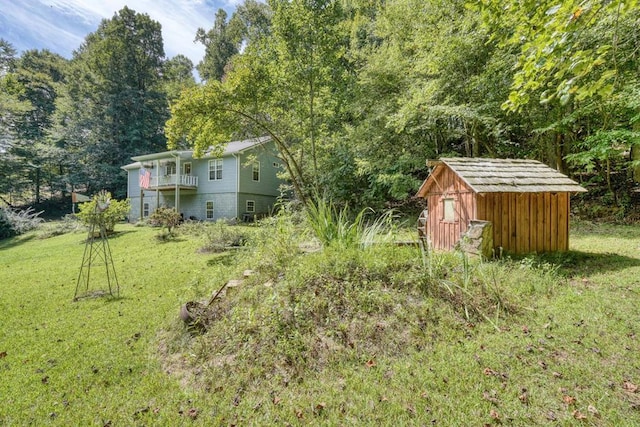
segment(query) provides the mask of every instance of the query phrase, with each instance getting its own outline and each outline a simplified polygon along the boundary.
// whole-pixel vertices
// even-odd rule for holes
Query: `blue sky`
[[[207,30],[212,27],[216,11],[223,7],[229,14],[244,0],[0,0],[0,37],[10,42],[19,53],[29,49],[48,49],[67,58],[71,58],[72,52],[80,46],[86,35],[96,30],[102,19],[109,19],[125,5],[139,13],[145,13],[161,24],[166,57],[170,58],[178,54],[182,54],[190,58],[195,65],[204,57],[204,46],[199,43],[193,43],[197,29],[201,27]]]

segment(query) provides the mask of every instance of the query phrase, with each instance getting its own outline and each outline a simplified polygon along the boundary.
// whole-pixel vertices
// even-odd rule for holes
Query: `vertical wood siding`
[[[569,247],[569,222],[570,202],[569,193],[490,193],[476,194],[449,166],[436,169],[434,176],[429,178],[434,181],[425,195],[429,214],[425,229],[435,249],[451,250],[467,229],[470,221],[475,219],[493,222],[494,247],[498,253],[500,247],[512,253],[567,251]],[[455,221],[444,221],[443,198],[453,198],[455,202]]]
[[[476,217],[476,196],[470,188],[449,168],[441,168],[439,173],[435,178],[437,183],[427,197],[427,203],[429,214],[427,225],[427,232],[434,248],[448,250],[453,248],[462,235],[467,229],[470,220]],[[453,197],[455,201],[455,221],[444,221],[443,198]]]
[[[569,193],[486,193],[478,196],[478,219],[492,222],[494,233],[494,246],[497,252],[500,247],[512,253],[546,252],[555,251],[566,251],[569,247]]]

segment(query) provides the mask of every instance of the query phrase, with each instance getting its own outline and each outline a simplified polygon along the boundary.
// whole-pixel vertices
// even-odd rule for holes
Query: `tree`
[[[221,149],[232,137],[240,135],[270,135],[277,144],[296,192],[303,201],[310,192],[318,190],[320,156],[327,155],[328,151],[320,152],[318,141],[322,141],[322,148],[328,148],[331,135],[341,127],[347,101],[347,93],[353,81],[349,62],[345,55],[348,39],[343,22],[344,15],[339,2],[326,0],[313,2],[274,0],[269,3],[273,12],[270,32],[260,32],[260,37],[250,42],[241,54],[235,56],[229,66],[224,81],[208,81],[204,86],[185,92],[178,102],[172,106],[172,117],[167,124],[167,135],[170,146],[174,146],[186,138],[186,142],[195,147],[196,154],[201,154],[210,147]]]
[[[216,14],[213,28],[206,32],[203,28],[198,28],[195,40],[202,43],[206,49],[204,59],[197,65],[197,69],[200,75],[203,80],[221,80],[224,75],[227,63],[232,56],[238,53],[238,48],[234,42],[233,38],[228,30],[227,14],[224,9],[219,9]]]
[[[139,14],[125,6],[109,20],[103,20],[96,31],[88,35],[82,45],[74,53],[65,100],[61,105],[57,138],[76,153],[77,165],[84,168],[84,184],[91,189],[106,188],[117,196],[123,196],[126,186],[126,175],[119,169],[134,155],[162,150],[165,146],[165,139],[162,131],[163,125],[168,117],[168,107],[161,76],[164,64],[164,52],[160,24],[145,14]]]

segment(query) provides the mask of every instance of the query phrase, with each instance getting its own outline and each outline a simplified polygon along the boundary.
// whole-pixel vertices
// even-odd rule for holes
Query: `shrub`
[[[173,209],[165,207],[161,207],[157,209],[150,215],[149,220],[150,224],[154,226],[159,226],[163,228],[163,232],[165,229],[167,233],[163,233],[164,236],[169,237],[173,237],[173,229],[179,225],[182,220],[181,215]]]
[[[0,238],[5,238],[19,235],[36,228],[43,220],[38,216],[43,212],[35,212],[31,207],[24,210],[13,210],[7,207],[0,207]]]
[[[211,226],[206,228],[205,235],[206,242],[203,249],[209,251],[217,252],[226,250],[230,248],[240,247],[244,245],[247,239],[246,233],[239,228],[234,226],[230,226],[225,220],[220,220]]]
[[[80,212],[77,215],[78,219],[86,226],[104,224],[105,230],[109,233],[113,232],[116,223],[125,219],[130,209],[130,203],[128,199],[118,201],[111,198],[111,194],[107,192],[102,192],[93,197],[91,201],[80,204],[79,207]],[[109,199],[109,205],[107,209],[96,214],[96,209],[99,198]]]

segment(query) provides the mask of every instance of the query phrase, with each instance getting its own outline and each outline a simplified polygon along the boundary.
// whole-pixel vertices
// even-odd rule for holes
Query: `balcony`
[[[189,175],[164,175],[160,176],[154,176],[151,178],[150,187],[154,189],[158,189],[162,190],[165,189],[170,190],[176,188],[176,180],[177,182],[177,186],[182,189],[196,189],[198,186],[198,177]]]

